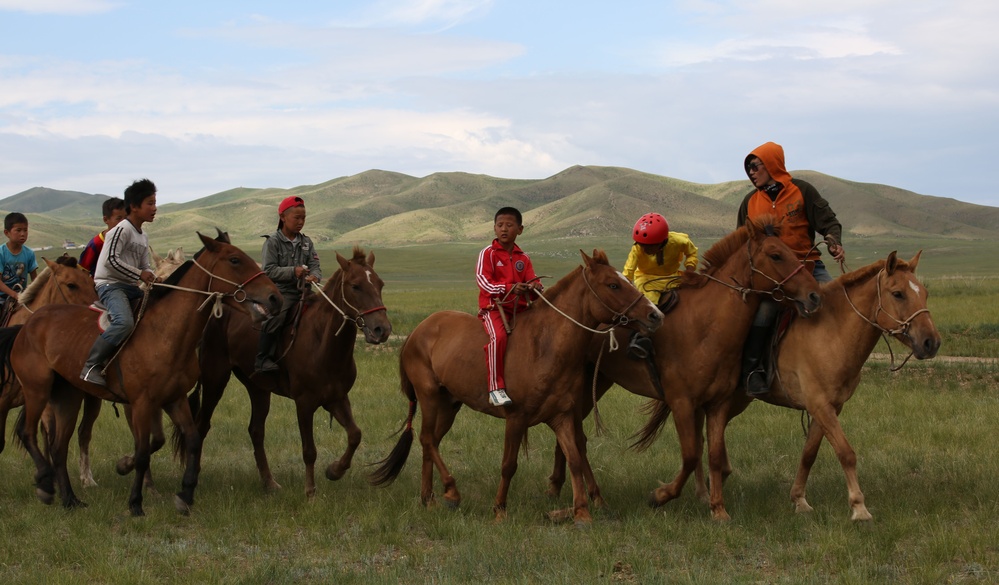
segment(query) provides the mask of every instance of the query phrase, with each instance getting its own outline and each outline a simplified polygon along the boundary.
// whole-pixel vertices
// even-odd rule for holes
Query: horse
[[[221,311],[222,304],[263,318],[279,309],[281,293],[240,248],[198,234],[205,247],[194,260],[186,263],[150,297],[130,338],[124,343],[108,370],[108,387],[98,386],[81,380],[78,374],[99,331],[95,313],[86,307],[71,305],[48,305],[39,309],[25,325],[0,331],[0,379],[9,379],[11,368],[21,383],[25,402],[17,427],[18,436],[36,465],[36,495],[44,504],[52,503],[57,487],[64,507],[71,508],[85,505],[73,492],[66,468],[68,444],[84,393],[106,400],[129,403],[135,448],[136,473],[127,504],[132,516],[144,516],[142,486],[150,459],[150,431],[153,416],[164,408],[186,437],[188,452],[182,487],[173,501],[179,513],[190,514],[200,470],[195,463],[202,444],[186,399],[198,376],[196,345],[209,318]],[[42,410],[50,404],[55,415],[55,436],[50,457],[44,456],[37,445],[37,429]]]
[[[187,260],[182,246],[167,252],[167,257],[161,257],[151,248],[149,248],[150,257],[154,267],[154,274],[159,278],[166,279]],[[220,238],[223,232],[219,232]],[[226,239],[227,243],[231,243]]]
[[[810,420],[799,466],[789,495],[797,514],[813,511],[805,496],[805,486],[823,438],[830,443],[844,471],[852,521],[867,521],[872,519],[858,482],[856,468],[857,458],[839,422],[839,415],[859,384],[863,366],[881,337],[893,337],[909,347],[912,355],[921,360],[935,357],[942,340],[927,308],[928,291],[914,275],[921,252],[906,263],[893,251],[884,259],[843,275],[822,287],[823,308],[817,316],[806,320],[797,319],[791,322],[780,344],[770,393],[757,398],[778,406],[807,411]],[[731,395],[730,418],[739,415],[753,399],[741,393]],[[658,405],[641,433],[648,435],[664,422],[666,413]],[[732,470],[726,456],[722,465],[721,482]],[[705,490],[703,475],[697,477],[699,492]]]
[[[82,305],[88,305],[97,299],[93,280],[86,271],[79,268],[76,258],[63,255],[54,262],[43,257],[46,266],[19,296],[17,304],[8,322],[10,327],[25,323],[40,307],[50,304],[60,303]],[[9,411],[23,404],[23,398],[19,386],[14,379],[0,387],[0,453],[5,448],[6,424]]]
[[[326,283],[320,295],[313,295],[303,307],[303,315],[295,329],[290,325],[285,328],[278,373],[253,373],[259,333],[247,317],[227,310],[222,319],[211,322],[206,329],[200,356],[202,397],[198,408],[196,391],[191,402],[199,432],[204,438],[211,427],[211,418],[233,372],[244,385],[251,399],[250,436],[259,473],[265,490],[281,489],[271,473],[264,446],[265,428],[272,392],[295,401],[306,471],[305,492],[309,500],[316,495],[315,466],[317,451],[313,430],[314,413],[322,406],[346,430],[347,446],[341,458],[326,467],[325,476],[331,480],[340,479],[350,467],[355,452],[361,440],[361,432],[354,419],[348,394],[354,384],[357,372],[354,358],[355,338],[359,329],[369,344],[381,344],[388,340],[392,329],[381,295],[384,283],[374,270],[375,253],[365,254],[363,249],[355,246],[351,259],[336,254],[339,269]]]
[[[710,459],[715,463],[724,452],[724,426],[718,423],[726,419],[730,398],[738,383],[742,345],[762,297],[768,296],[794,307],[801,315],[808,316],[816,312],[821,304],[818,284],[792,250],[779,239],[780,228],[771,217],[762,217],[734,231],[711,247],[702,257],[706,266],[701,273],[684,272],[678,294],[678,307],[665,315],[664,324],[652,337],[654,362],[658,380],[653,379],[648,367],[621,353],[601,354],[601,341],[594,338],[589,351],[589,373],[598,375],[594,390],[580,398],[584,415],[593,407],[593,398],[599,398],[615,383],[633,393],[657,400],[665,413],[673,412],[682,454],[682,467],[672,482],[661,486],[650,494],[649,505],[660,506],[679,495],[686,481],[701,460],[703,416],[699,413],[707,413]],[[565,479],[564,458],[556,448],[554,469],[549,479],[548,495],[557,496]],[[730,518],[724,506],[720,485],[712,483],[710,504],[713,518],[720,521]],[[595,481],[591,481],[590,498],[602,503],[602,497]],[[585,442],[577,448],[585,452]]]
[[[409,454],[413,440],[412,423],[418,403],[422,414],[420,441],[423,452],[421,500],[426,507],[434,504],[433,473],[435,464],[444,488],[443,499],[448,506],[457,507],[461,498],[454,479],[440,455],[439,446],[463,404],[475,410],[505,420],[505,435],[500,483],[493,508],[497,522],[505,519],[509,484],[517,468],[518,451],[528,428],[543,422],[551,428],[568,458],[574,494],[572,516],[578,526],[592,523],[581,472],[585,455],[577,450],[577,436],[583,432],[577,401],[586,388],[583,363],[593,328],[602,323],[633,324],[646,334],[659,328],[663,314],[610,264],[604,251],[594,250],[592,258],[581,251],[584,263],[543,293],[532,309],[517,315],[515,327],[511,334],[506,359],[507,392],[514,402],[506,407],[491,406],[488,401],[486,364],[481,349],[489,341],[478,317],[454,310],[432,313],[413,330],[400,351],[401,391],[411,401],[406,426],[393,450],[369,477],[372,485],[387,485],[397,478]]]

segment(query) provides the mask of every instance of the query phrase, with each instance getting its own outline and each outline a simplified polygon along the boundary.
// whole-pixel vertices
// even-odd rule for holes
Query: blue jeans
[[[97,285],[96,291],[101,302],[108,310],[110,325],[100,336],[107,342],[118,347],[128,337],[135,325],[130,302],[143,297],[143,291],[136,285],[121,283]]]
[[[812,274],[816,281],[820,283],[824,283],[832,281],[833,279],[831,275],[826,268],[824,264],[821,260],[816,260],[814,266]]]

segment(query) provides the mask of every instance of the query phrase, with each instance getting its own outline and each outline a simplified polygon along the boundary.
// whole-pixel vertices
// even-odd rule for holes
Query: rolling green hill
[[[674,230],[688,233],[699,241],[713,240],[734,228],[737,205],[751,188],[748,181],[704,185],[617,167],[575,166],[542,180],[515,180],[457,172],[437,173],[421,178],[379,170],[288,189],[236,188],[182,204],[164,204],[148,231],[156,248],[195,247],[194,232],[213,233],[216,226],[231,233],[234,243],[255,250],[259,245],[259,236],[275,229],[277,202],[291,194],[305,198],[308,210],[307,232],[321,248],[344,248],[355,243],[370,246],[389,247],[450,242],[483,242],[491,237],[492,214],[501,206],[512,205],[524,211],[526,233],[534,241],[590,238],[596,241],[625,240],[635,219],[649,210],[664,213]],[[851,238],[921,238],[999,241],[999,209],[943,198],[922,195],[884,185],[854,182],[811,171],[797,171],[792,174],[813,183],[830,202],[845,226],[847,244]],[[60,246],[65,238],[82,244],[100,229],[100,203],[106,196],[36,187],[0,201],[0,210],[25,211],[31,223],[30,246]]]

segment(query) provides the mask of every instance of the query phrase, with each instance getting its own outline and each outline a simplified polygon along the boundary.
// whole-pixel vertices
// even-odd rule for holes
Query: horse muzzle
[[[798,299],[794,299],[794,304],[799,316],[806,318],[811,316],[821,308],[822,300],[821,295],[815,292],[810,292],[805,298],[804,300]]]

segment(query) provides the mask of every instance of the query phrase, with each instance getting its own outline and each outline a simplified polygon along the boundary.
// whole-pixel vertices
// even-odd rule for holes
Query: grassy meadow
[[[999,511],[999,465],[991,433],[999,416],[999,267],[988,245],[928,243],[919,270],[931,292],[930,308],[944,339],[940,357],[890,373],[882,360],[870,360],[856,396],[845,408],[841,421],[859,457],[858,476],[874,521],[851,524],[843,473],[829,446],[823,446],[807,487],[813,514],[794,515],[788,495],[803,441],[801,413],[758,403],[731,423],[727,437],[734,471],[724,489],[731,523],[716,524],[689,484],[680,498],[657,510],[645,505],[649,491],[675,474],[681,462],[672,424],[649,452],[629,451],[629,437],[643,422],[640,398],[614,389],[599,403],[607,434],[596,436],[588,419],[589,456],[607,502],[587,531],[545,521],[544,513],[571,504],[568,487],[556,502],[545,496],[554,436],[544,426],[533,429],[510,492],[508,521],[494,525],[491,509],[499,477],[503,423],[465,409],[441,447],[464,499],[459,509],[423,508],[419,501],[419,448],[416,444],[399,479],[387,488],[370,488],[364,476],[391,450],[408,406],[398,389],[397,356],[401,336],[377,348],[358,342],[358,381],[351,394],[355,415],[365,435],[352,468],[339,483],[320,477],[315,501],[305,500],[300,444],[293,403],[277,396],[273,400],[266,439],[271,466],[283,490],[270,494],[262,492],[247,432],[249,403],[238,381],[230,385],[206,442],[203,469],[192,516],[178,516],[171,502],[182,472],[165,451],[153,457],[157,493],[146,495],[144,518],[129,518],[126,505],[131,479],[115,475],[112,464],[132,447],[126,425],[107,404],[97,424],[92,450],[97,487],[84,490],[76,479],[76,448],[72,448],[70,471],[77,493],[90,507],[72,511],[42,504],[34,497],[32,462],[12,441],[0,456],[0,583],[859,583],[999,583],[999,536],[994,523]],[[396,333],[404,336],[426,315],[439,309],[474,309],[476,292],[470,277],[479,246],[459,244],[376,250],[376,269],[387,282],[384,296]],[[579,262],[576,241],[533,242],[525,235],[523,242],[540,273],[560,277]],[[346,436],[322,414],[315,419],[320,469],[343,451]],[[904,259],[914,255],[917,245],[871,242],[850,247],[850,268],[857,268],[897,247]],[[617,242],[598,242],[585,249],[605,246],[618,266],[627,250]],[[332,251],[323,251],[323,266],[332,273]],[[992,358],[984,361],[952,361],[946,357]]]

